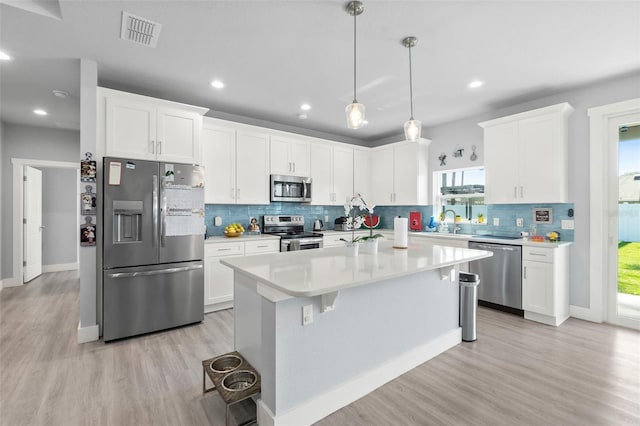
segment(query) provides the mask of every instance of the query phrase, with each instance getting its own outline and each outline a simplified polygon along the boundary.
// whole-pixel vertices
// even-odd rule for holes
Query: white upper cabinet
[[[235,194],[232,188],[235,188],[236,164],[236,133],[235,129],[231,127],[214,125],[209,123],[205,117],[202,132],[202,163],[205,168],[205,203],[210,204],[235,204]]]
[[[99,94],[105,101],[105,155],[109,156],[148,160],[197,164],[201,163],[200,140],[203,115],[208,109],[102,88],[98,88]]]
[[[484,130],[485,186],[485,204],[542,203],[561,203],[568,202],[568,144],[567,127],[568,117],[574,110],[568,102],[480,123]]]
[[[310,143],[306,141],[285,138],[278,136],[271,136],[270,149],[270,166],[271,174],[284,175],[289,175],[306,177],[310,177]]]
[[[359,193],[368,204],[372,200],[371,185],[371,178],[372,174],[371,163],[371,154],[370,149],[353,149],[353,186],[354,186],[353,190],[354,194]]]
[[[429,141],[422,139],[420,142],[401,142],[373,149],[371,155],[371,179],[373,203],[377,205],[428,205],[428,145]]]
[[[236,180],[235,195],[237,204],[270,204],[269,147],[269,135],[260,131],[239,129],[237,132],[236,147]]]
[[[344,205],[347,198],[353,196],[353,149],[337,145],[332,145],[328,143],[311,143],[311,167],[312,189],[312,204],[317,205]]]
[[[269,134],[205,117],[203,128],[203,164],[205,168],[205,203],[216,204],[269,204]]]

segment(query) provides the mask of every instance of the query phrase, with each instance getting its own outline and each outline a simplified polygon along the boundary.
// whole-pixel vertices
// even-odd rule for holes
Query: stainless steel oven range
[[[304,231],[304,216],[300,215],[265,215],[263,218],[263,232],[269,234],[281,236],[280,252],[322,248],[323,244],[323,235],[320,233]]]

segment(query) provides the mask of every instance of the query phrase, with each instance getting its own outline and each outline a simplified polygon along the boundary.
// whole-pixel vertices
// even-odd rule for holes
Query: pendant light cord
[[[412,92],[413,94],[412,85],[412,68],[411,51],[411,47],[409,47],[409,53],[410,73],[410,105],[411,113],[410,120],[414,120],[413,113],[413,97]]]
[[[353,103],[357,103],[356,96],[356,19],[357,15],[355,12],[355,6],[354,8],[354,14],[353,12],[354,20],[354,56],[353,54],[354,60],[354,78],[353,76],[354,84],[354,98]]]

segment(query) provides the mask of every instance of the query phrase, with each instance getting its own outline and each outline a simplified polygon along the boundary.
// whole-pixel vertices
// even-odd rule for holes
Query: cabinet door
[[[343,205],[354,195],[353,186],[353,150],[336,146],[333,149],[333,160],[332,164],[333,174],[332,178],[333,182],[334,201],[333,205]]]
[[[148,104],[125,99],[112,98],[106,97],[106,144],[105,151],[107,156],[128,158],[135,159],[156,160],[156,109]]]
[[[518,126],[516,122],[486,127],[484,131],[485,184],[485,204],[505,204],[518,202],[519,192],[518,181],[520,162],[520,155],[518,147]]]
[[[289,157],[289,144],[286,140],[274,137],[271,137],[270,144],[270,173],[280,175],[290,175],[292,172],[292,166]]]
[[[237,204],[270,204],[269,193],[270,180],[269,175],[269,138],[268,134],[241,130],[237,130],[236,153],[236,182],[235,195]]]
[[[223,127],[204,125],[202,132],[202,163],[205,168],[205,203],[214,204],[235,204],[235,181],[236,169],[235,165],[236,161],[235,142],[236,134],[235,129]]]
[[[370,151],[366,151],[357,149],[354,149],[354,193],[359,193],[367,203],[373,202],[371,190],[371,156]]]
[[[418,155],[420,155],[418,148],[418,144],[403,144],[394,148],[394,192],[394,197],[393,202],[397,205],[415,205],[419,204],[418,199],[418,181]]]
[[[554,314],[554,297],[553,264],[549,263],[528,261],[523,261],[523,283],[522,294],[523,310],[553,316]]]
[[[310,175],[310,143],[302,141],[292,141],[289,145],[290,158],[293,168],[292,174],[296,176],[309,177]]]
[[[567,165],[563,137],[563,122],[561,118],[554,116],[543,116],[520,121],[518,130],[521,157],[518,194],[522,203],[559,203],[568,201],[566,180],[566,169]]]
[[[319,144],[311,144],[311,164],[312,192],[312,204],[317,205],[332,205],[334,197],[332,182],[332,147],[327,145]]]
[[[195,164],[200,164],[200,136],[202,124],[202,117],[197,113],[170,108],[158,108],[157,117],[157,160],[162,161]]]
[[[205,281],[206,285],[205,296],[205,305],[215,305],[233,300],[233,288],[234,274],[232,269],[224,265],[219,262],[220,258],[205,258]]]
[[[393,181],[394,174],[393,147],[382,149],[376,149],[371,152],[371,190],[373,201],[370,202],[377,205],[393,205],[392,199],[394,186]]]

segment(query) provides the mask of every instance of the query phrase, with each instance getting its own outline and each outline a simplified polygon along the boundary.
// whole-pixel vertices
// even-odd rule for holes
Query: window
[[[473,169],[459,169],[433,173],[436,183],[434,205],[434,217],[438,220],[438,215],[442,213],[446,210],[451,210],[455,211],[457,216],[460,216],[462,221],[474,223],[485,223],[487,208],[484,202],[484,193],[485,175],[484,168],[475,168]]]

